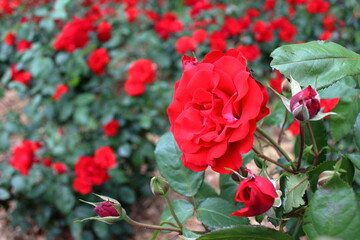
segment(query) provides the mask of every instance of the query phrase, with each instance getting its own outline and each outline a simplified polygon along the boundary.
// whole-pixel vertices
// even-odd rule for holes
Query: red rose
[[[107,49],[101,48],[94,50],[90,55],[87,62],[89,67],[95,74],[100,76],[104,74],[105,72],[105,68],[110,61],[110,57],[106,50]]]
[[[14,81],[19,82],[26,86],[28,86],[30,85],[31,73],[26,71],[21,70],[17,70],[17,68],[16,64],[13,64],[11,67],[11,79]]]
[[[31,48],[32,43],[24,39],[21,39],[17,44],[17,52],[22,52],[28,50],[30,48]]]
[[[56,88],[54,95],[52,96],[53,100],[57,101],[58,100],[60,99],[62,95],[68,92],[68,86],[64,84],[59,84]]]
[[[324,16],[322,21],[323,23],[323,27],[328,31],[332,31],[336,29],[336,26],[335,26],[337,19],[335,15],[331,14]]]
[[[118,204],[116,203],[106,201],[108,202],[102,202],[97,206],[96,206],[94,210],[97,215],[101,217],[115,217],[119,216],[119,214],[116,209],[115,209],[113,205]]]
[[[154,29],[159,36],[164,40],[168,39],[172,33],[178,32],[183,30],[183,26],[182,22],[178,20],[176,15],[175,14],[171,12],[166,12],[163,17],[155,23]]]
[[[255,40],[260,43],[263,42],[270,42],[273,38],[273,34],[271,26],[266,24],[264,21],[259,20],[257,21],[256,21],[252,30],[252,31],[254,34]]]
[[[265,11],[265,12],[270,10],[274,10],[276,5],[277,0],[265,0],[264,4],[263,11]]]
[[[16,36],[15,35],[13,32],[9,32],[6,36],[4,40],[4,43],[9,46],[13,46],[15,43]]]
[[[84,19],[78,18],[74,18],[73,20],[65,25],[61,32],[57,37],[53,45],[54,49],[58,51],[61,50],[65,50],[68,52],[73,52],[75,49],[84,47],[88,42],[89,40],[88,33],[93,29],[92,22],[85,18]]]
[[[130,67],[128,71],[128,75],[132,78],[136,78],[140,82],[144,83],[149,84],[153,82],[155,78],[156,69],[156,65],[150,60],[146,59],[139,59],[133,63]]]
[[[275,77],[269,80],[269,83],[271,87],[272,88],[279,93],[282,93],[283,89],[282,91],[282,84],[284,80],[284,78],[282,74],[278,71],[275,72],[276,76]]]
[[[99,167],[109,169],[107,168],[112,168],[116,166],[116,159],[115,155],[113,151],[110,147],[104,146],[106,147],[101,147],[96,150],[94,159],[94,163],[99,166]]]
[[[104,42],[108,41],[111,37],[111,33],[112,27],[108,22],[104,21],[98,25],[97,32],[97,36],[98,40]]]
[[[259,10],[258,10],[255,8],[251,8],[247,9],[246,13],[247,15],[250,19],[255,18],[259,16],[260,16],[260,14]]]
[[[168,114],[171,125],[171,130],[180,149],[183,153],[182,158],[184,166],[195,171],[203,171],[210,165],[214,171],[221,173],[230,173],[225,168],[238,170],[242,164],[241,154],[248,152],[252,147],[254,133],[256,129],[256,123],[270,112],[266,105],[268,97],[265,87],[253,79],[246,66],[246,62],[239,50],[231,49],[225,53],[214,51],[207,54],[202,62],[186,69],[181,78],[176,84],[173,100],[168,109]]]
[[[140,82],[137,82],[136,79],[134,80],[129,79],[125,82],[124,87],[124,88],[126,92],[128,95],[136,97],[136,96],[140,96],[144,93],[146,89],[144,84]]]
[[[67,172],[67,166],[63,163],[59,162],[55,162],[52,166],[52,169],[59,175],[63,174]]]
[[[329,40],[330,40],[332,36],[333,32],[332,34],[332,31],[325,31],[319,36],[319,40],[324,40],[322,41]]]
[[[258,46],[254,44],[250,44],[252,45],[243,46],[245,45],[240,45],[236,48],[240,50],[243,55],[247,60],[247,61],[251,62],[257,60],[260,55],[260,50]]]
[[[113,119],[103,126],[104,133],[108,136],[115,136],[117,134],[119,126],[119,124],[117,120]]]
[[[287,130],[292,134],[295,136],[299,135],[300,131],[300,122],[295,119],[291,125],[289,126]]]
[[[203,29],[198,29],[193,32],[192,37],[196,43],[200,44],[206,40],[207,36],[207,32]]]
[[[320,107],[323,108],[323,111],[321,112],[326,113],[331,112],[331,111],[338,103],[340,99],[341,98],[334,98],[330,99],[320,99]]]
[[[230,37],[235,36],[240,34],[243,29],[242,25],[241,24],[237,19],[230,17],[225,17],[225,21],[223,26],[222,29],[226,32],[228,37]]]
[[[271,208],[274,203],[274,201],[278,196],[275,188],[271,181],[265,178],[258,176],[254,176],[243,180],[239,185],[235,197],[235,201],[244,203],[245,207],[237,211],[232,213],[233,216],[246,217],[256,216],[261,214],[265,212]]]
[[[135,7],[129,7],[125,9],[125,13],[127,17],[127,21],[131,23],[135,21],[136,21],[136,19],[138,15],[139,12],[137,8]]]
[[[24,175],[28,175],[29,170],[30,170],[32,165],[35,161],[35,157],[34,153],[40,148],[41,148],[41,143],[39,142],[35,142],[27,140],[23,140],[21,144],[16,146],[13,150],[11,159],[10,160],[10,165],[12,166],[19,171]]]
[[[51,158],[47,157],[48,158],[44,158],[43,161],[43,165],[46,167],[50,167],[52,163],[52,162]]]
[[[327,13],[330,6],[330,3],[326,1],[322,0],[311,0],[313,1],[309,1],[306,6],[306,10],[311,14],[322,13]]]
[[[290,101],[290,109],[292,113],[296,119],[302,121],[311,119],[319,112],[320,108],[320,99],[317,92],[310,86],[308,86],[308,87],[302,90],[293,96]]]
[[[92,185],[88,178],[80,177],[76,177],[73,182],[73,189],[78,192],[82,194],[87,194],[91,192],[92,190]]]
[[[196,50],[195,42],[192,38],[187,36],[183,36],[178,39],[177,40],[175,44],[176,52],[183,55],[184,54],[189,51],[191,51],[195,52]]]
[[[226,45],[225,35],[224,33],[219,31],[216,31],[212,33],[209,38],[210,46],[211,50],[214,50],[225,51],[227,44]]]

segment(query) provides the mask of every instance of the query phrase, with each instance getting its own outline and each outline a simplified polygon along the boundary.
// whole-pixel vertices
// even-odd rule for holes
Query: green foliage
[[[245,240],[251,240],[256,239],[265,240],[289,240],[294,239],[285,233],[271,229],[260,226],[238,226],[233,228],[225,229],[214,231],[202,237],[198,238],[200,240],[211,240],[215,239],[230,240],[236,240],[240,239]]]
[[[293,208],[297,208],[305,204],[303,197],[309,185],[308,176],[305,174],[300,174],[298,175],[291,175],[287,177],[287,182],[286,180],[287,188],[286,186],[287,191],[285,192],[284,211],[285,213],[290,212]]]
[[[189,218],[193,215],[194,211],[194,208],[192,204],[182,199],[179,199],[172,201],[172,206],[177,215],[178,218],[183,225],[187,220]],[[161,215],[160,222],[160,224],[165,224],[168,222],[170,222],[174,224],[177,224],[170,211],[168,205],[163,211]]]
[[[345,239],[357,239],[360,234],[360,230],[358,227],[358,223],[360,220],[360,210],[358,202],[354,193],[350,186],[337,177],[333,177],[330,181],[316,192],[309,204],[309,206],[305,212],[304,223],[304,230],[311,240],[319,236],[327,236]]]
[[[305,87],[309,85],[316,86],[317,89],[325,88],[333,84],[346,76],[351,76],[360,74],[360,55],[347,49],[336,43],[323,41],[313,41],[311,42],[298,44],[294,44],[283,46],[273,51],[271,55],[273,59],[270,65],[284,74],[288,78],[292,77],[299,82],[301,86]],[[341,65],[341,71],[339,69]]]
[[[155,150],[155,154],[157,166],[159,170],[162,175],[169,183],[173,190],[183,195],[188,197],[196,195],[203,181],[204,172],[194,172],[184,167],[181,160],[181,154],[182,154],[178,148],[173,136],[170,132],[166,132],[160,139],[157,145]]]

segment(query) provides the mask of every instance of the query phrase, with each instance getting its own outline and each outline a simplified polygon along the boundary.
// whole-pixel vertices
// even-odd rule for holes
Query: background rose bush
[[[126,235],[132,231],[125,227],[114,227],[91,222],[82,225],[74,224],[74,220],[91,215],[91,211],[75,200],[92,191],[121,200],[121,204],[133,204],[139,197],[151,195],[147,184],[149,175],[154,169],[154,137],[163,134],[169,125],[165,111],[171,100],[174,82],[179,79],[182,72],[181,55],[194,53],[200,59],[211,50],[239,49],[246,57],[253,77],[264,84],[268,81],[273,88],[282,91],[283,75],[271,71],[269,54],[277,47],[284,44],[321,39],[335,41],[356,52],[360,50],[360,39],[357,1],[269,1],[244,1],[236,4],[232,1],[90,1],[40,1],[0,1],[1,35],[3,39],[0,49],[1,96],[6,88],[15,90],[20,98],[28,103],[21,113],[9,111],[0,125],[0,147],[2,151],[9,151],[9,139],[13,136],[20,136],[25,141],[12,148],[12,159],[20,158],[28,160],[17,160],[18,168],[11,160],[1,163],[0,195],[1,203],[7,206],[12,199],[16,201],[16,208],[10,215],[12,223],[26,230],[30,225],[23,216],[27,215],[47,231],[50,238],[60,234],[62,229],[70,228],[73,237],[87,239],[91,236],[105,239],[112,235]],[[351,115],[345,119],[333,117],[323,124],[318,124],[319,129],[327,129],[341,148],[348,152],[355,150],[351,134],[356,117]],[[331,99],[341,96],[337,108],[344,116],[349,116],[353,99],[359,91],[352,89],[357,86],[349,79],[320,92],[321,98]],[[270,126],[282,126],[284,110],[279,101],[271,101],[272,115],[263,121]],[[102,147],[109,147],[115,156],[116,164],[111,159],[109,165],[97,167],[96,152]],[[32,149],[26,141],[40,142],[42,147]],[[140,60],[151,64],[135,67]],[[287,121],[285,129],[293,122]],[[90,194],[87,199],[95,199]]]

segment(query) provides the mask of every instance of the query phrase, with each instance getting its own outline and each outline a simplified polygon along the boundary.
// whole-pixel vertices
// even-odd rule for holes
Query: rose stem
[[[306,122],[306,126],[312,142],[314,150],[314,158],[312,166],[314,168],[316,165],[319,154],[317,146],[313,132],[311,128],[311,126],[309,122]]]
[[[262,135],[277,149],[278,149],[288,162],[291,163],[291,164],[294,169],[294,164],[291,159],[283,148],[278,144],[277,143],[274,139],[269,136],[262,128],[258,127],[257,126],[257,131]]]
[[[183,227],[182,224],[178,218],[174,210],[168,195],[166,195],[165,198],[166,202],[173,217],[177,223],[180,229],[182,230]]]
[[[301,169],[300,168],[301,162],[303,155],[305,143],[304,134],[304,127],[302,121],[300,124],[300,150],[298,158],[297,166],[297,170]]]
[[[270,158],[265,155],[261,154],[259,150],[258,150],[254,147],[252,148],[255,153],[256,153],[258,157],[263,158],[263,159],[272,163],[280,167],[287,172],[293,173],[295,172],[291,170],[286,168],[285,166]]]
[[[288,115],[288,111],[285,111],[284,119],[282,124],[281,127],[277,142],[280,146],[280,144],[282,139],[282,134],[283,136],[284,129],[287,119]]]
[[[182,233],[181,229],[177,228],[169,227],[165,227],[157,225],[146,224],[138,222],[132,219],[127,216],[126,216],[124,220],[131,225],[136,226],[142,228],[150,229],[155,230],[159,230],[172,231]]]

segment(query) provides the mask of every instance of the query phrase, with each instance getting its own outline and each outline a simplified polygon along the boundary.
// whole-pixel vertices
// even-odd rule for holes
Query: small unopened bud
[[[159,176],[155,176],[151,179],[150,186],[151,190],[154,195],[162,196],[163,198],[168,193],[169,189],[169,184],[163,177]]]
[[[319,175],[318,180],[318,185],[321,186],[322,186],[330,180],[334,175],[338,175],[337,171],[333,170],[328,170],[323,172]]]
[[[320,109],[320,99],[318,93],[310,86],[308,86],[308,87],[295,94],[291,99],[290,102],[290,109],[292,113],[297,120],[304,121],[312,119],[319,111]]]
[[[120,216],[118,212],[114,206],[115,205],[120,205],[118,204],[113,202],[107,201],[106,202],[102,202],[98,205],[96,206],[94,210],[97,215],[101,217],[116,217]]]

